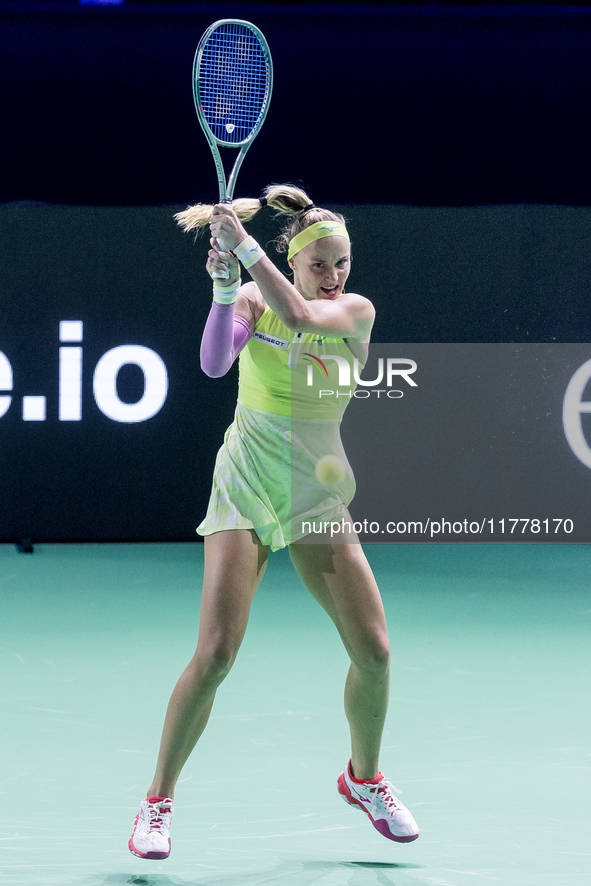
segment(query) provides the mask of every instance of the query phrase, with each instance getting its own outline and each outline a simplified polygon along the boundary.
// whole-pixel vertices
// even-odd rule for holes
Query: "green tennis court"
[[[39,545],[33,555],[17,554],[13,546],[0,546],[2,809],[0,881],[29,886],[260,886],[340,886],[385,886],[502,884],[506,886],[577,886],[591,882],[590,580],[591,551],[588,545],[374,545],[366,549],[384,598],[393,653],[391,698],[380,768],[399,789],[421,828],[420,840],[403,846],[383,839],[359,813],[342,803],[335,781],[349,759],[348,730],[341,702],[348,661],[333,625],[301,585],[285,551],[272,555],[236,666],[218,692],[210,724],[184,770],[176,792],[171,857],[163,862],[133,858],[126,847],[138,806],[151,779],[168,697],[196,644],[203,548],[200,544]]]

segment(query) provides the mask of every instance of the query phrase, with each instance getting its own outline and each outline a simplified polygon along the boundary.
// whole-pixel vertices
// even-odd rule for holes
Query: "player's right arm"
[[[214,299],[207,319],[201,342],[200,356],[201,368],[209,377],[220,377],[226,374],[251,336],[259,315],[258,304],[260,297],[257,289],[251,282],[239,288],[235,302],[228,304],[219,304]],[[218,249],[216,241],[212,239],[206,267],[208,272],[222,292],[224,288],[231,290],[240,282],[240,266],[235,257]],[[227,270],[230,275],[225,278],[219,278],[219,273]]]

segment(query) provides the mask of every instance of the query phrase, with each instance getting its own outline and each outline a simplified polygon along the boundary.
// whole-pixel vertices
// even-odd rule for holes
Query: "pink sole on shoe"
[[[381,819],[377,821],[372,820],[372,823],[375,829],[383,836],[394,841],[404,843],[412,842],[418,838],[419,833],[407,836],[397,836],[392,834],[389,829],[387,821]]]
[[[154,860],[162,860],[168,858],[170,854],[170,840],[169,843],[169,847],[168,852],[151,852],[144,854],[137,851],[133,845],[132,839],[131,837],[128,844],[130,852],[136,856],[136,857]]]

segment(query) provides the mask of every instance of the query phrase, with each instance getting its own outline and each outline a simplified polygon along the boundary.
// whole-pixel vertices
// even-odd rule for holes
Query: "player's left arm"
[[[376,311],[370,301],[359,294],[343,294],[336,301],[319,299],[311,301],[306,300],[278,269],[267,255],[263,255],[248,271],[265,301],[288,328],[298,332],[313,332],[328,336],[368,342]],[[215,207],[210,226],[212,236],[224,240],[232,250],[249,236],[231,208],[222,204]]]
[[[345,338],[356,341],[368,342],[375,317],[375,310],[370,300],[356,293],[343,294],[336,300],[324,299],[306,300],[275,266],[268,257],[264,256],[256,264],[249,268],[248,272],[256,284],[264,300],[280,318],[288,328],[297,332],[312,332],[331,337]]]
[[[311,302],[303,299],[299,316],[291,328],[301,332],[315,332],[332,337],[345,338],[352,341],[369,342],[371,332],[375,318],[375,310],[370,300],[356,293],[347,293],[340,296],[336,301],[319,299]]]
[[[312,332],[332,337],[345,338],[355,341],[368,342],[375,318],[375,310],[370,300],[358,294],[352,293],[343,294],[336,300],[324,299],[306,300],[265,255],[247,271],[256,283],[265,301],[280,318],[288,328],[298,332]]]

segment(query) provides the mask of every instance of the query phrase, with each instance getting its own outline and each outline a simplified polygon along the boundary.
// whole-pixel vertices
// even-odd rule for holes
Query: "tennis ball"
[[[332,486],[342,482],[345,476],[345,467],[343,461],[335,455],[327,455],[319,459],[315,467],[315,474],[318,481],[325,486]]]

